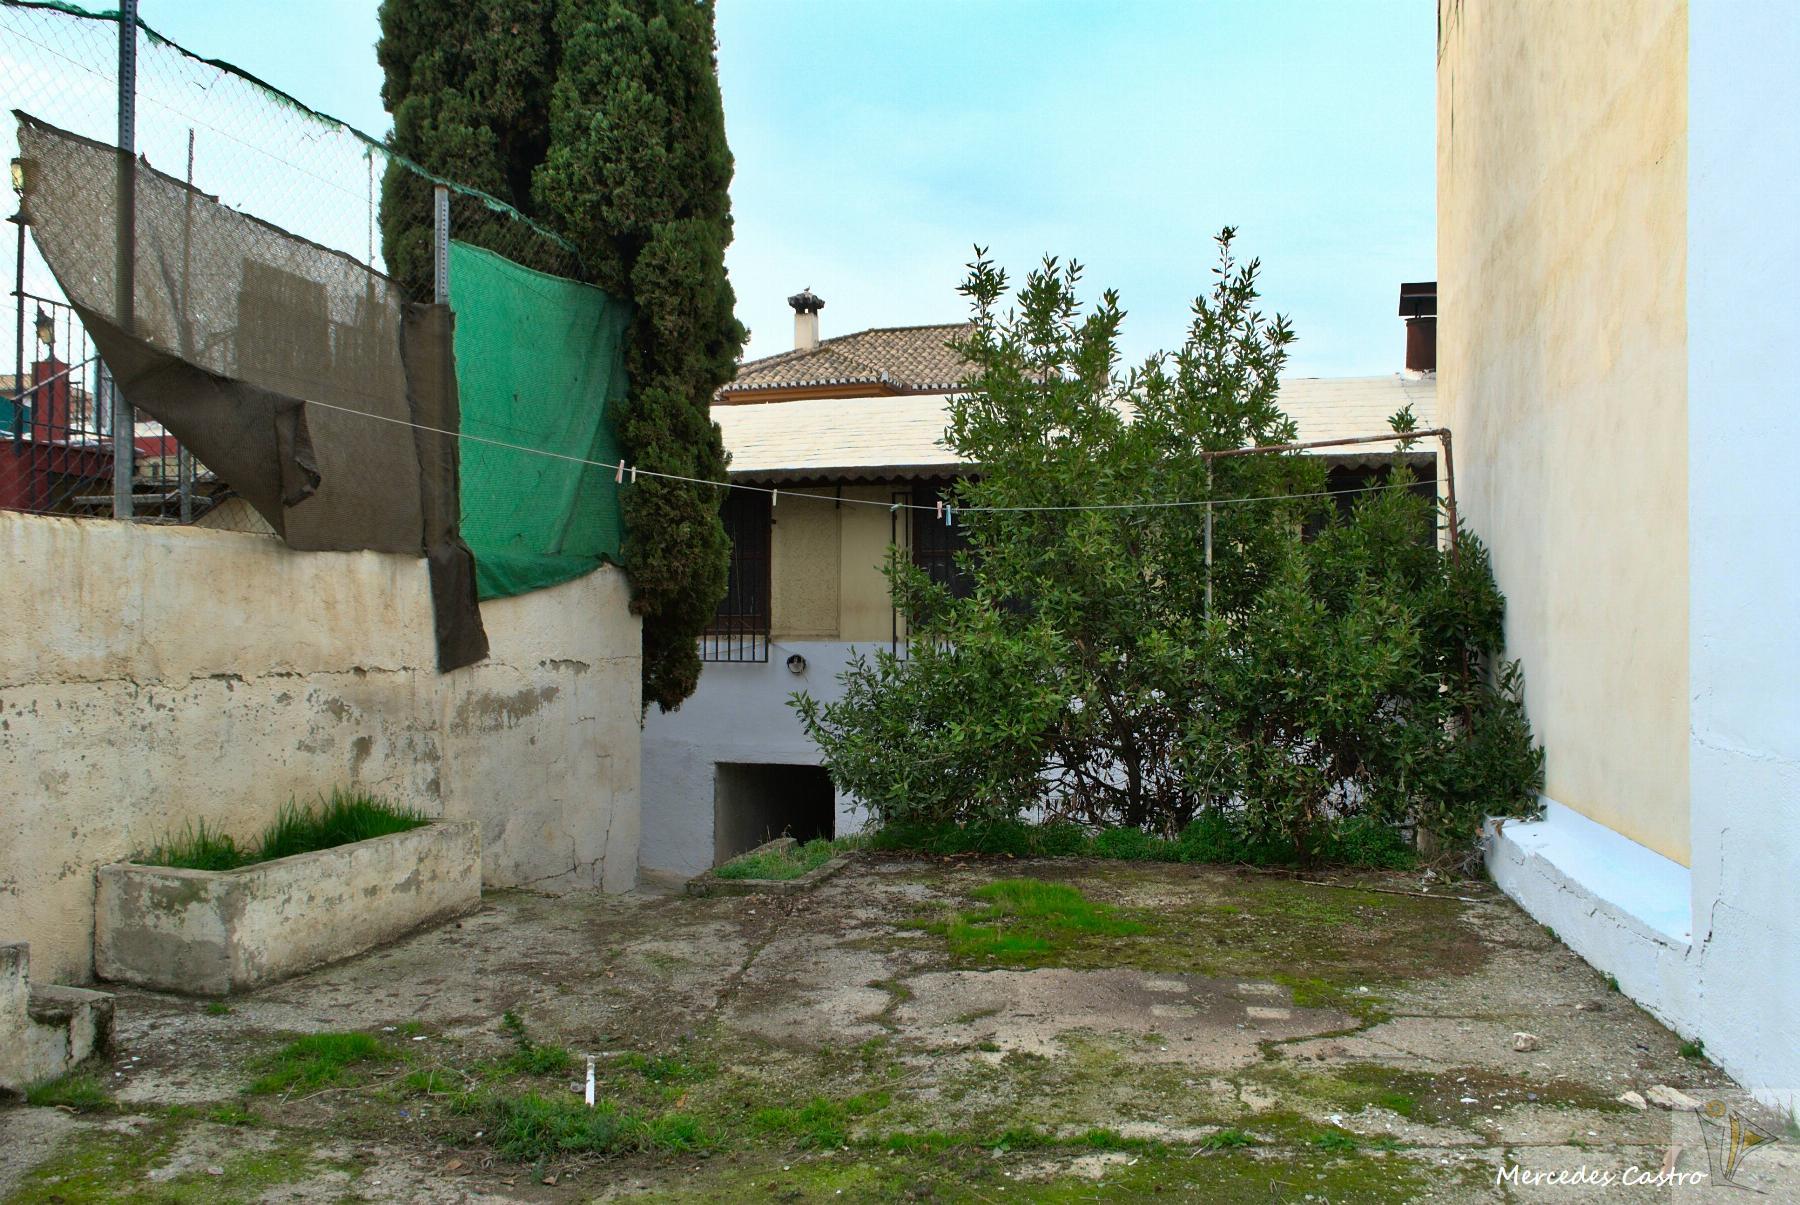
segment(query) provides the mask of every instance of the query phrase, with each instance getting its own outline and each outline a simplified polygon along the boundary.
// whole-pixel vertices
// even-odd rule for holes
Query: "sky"
[[[1121,345],[1128,361],[1180,343],[1193,296],[1207,287],[1219,228],[1237,226],[1239,255],[1262,259],[1265,306],[1290,315],[1299,335],[1289,367],[1295,375],[1380,375],[1400,368],[1404,332],[1396,313],[1399,282],[1435,277],[1435,13],[1431,0],[909,0],[718,0],[720,82],[737,171],[732,190],[736,235],[727,260],[755,357],[791,347],[793,318],[784,297],[806,286],[825,299],[821,333],[962,319],[967,308],[955,291],[976,243],[1018,279],[1048,253],[1083,262],[1087,295],[1115,287],[1128,314]],[[140,0],[145,21],[198,54],[224,59],[373,134],[384,134],[374,0]]]

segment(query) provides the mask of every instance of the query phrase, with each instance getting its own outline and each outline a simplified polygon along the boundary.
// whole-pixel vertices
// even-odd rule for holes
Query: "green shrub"
[[[1533,814],[1543,765],[1522,708],[1518,667],[1501,659],[1503,602],[1481,541],[1458,527],[1453,551],[1439,549],[1437,500],[1415,477],[1403,443],[1416,424],[1408,408],[1390,419],[1400,443],[1385,481],[1341,512],[1316,456],[1214,454],[1291,441],[1298,429],[1278,404],[1291,327],[1258,308],[1258,263],[1238,264],[1226,229],[1212,288],[1198,299],[1181,349],[1119,372],[1120,301],[1110,292],[1085,309],[1078,298],[1079,266],[1049,259],[1011,296],[1006,274],[979,252],[962,289],[973,307],[969,334],[955,345],[971,366],[970,389],[951,398],[946,445],[983,471],[951,488],[952,519],[969,544],[958,560],[973,589],[958,597],[896,552],[886,568],[893,600],[913,635],[907,659],[882,651],[849,663],[840,697],[827,703],[801,692],[792,702],[838,786],[856,795],[885,827],[920,826],[925,852],[1043,853],[1044,841],[1018,825],[1025,815],[1055,814],[1087,825],[1095,856],[1308,865],[1333,859],[1381,865],[1403,861],[1398,834],[1416,832],[1450,856],[1469,858],[1484,816]],[[968,842],[944,841],[943,826],[966,828]],[[1076,838],[1059,832],[1057,853],[1075,853]],[[1178,833],[1172,855],[1157,842]]]

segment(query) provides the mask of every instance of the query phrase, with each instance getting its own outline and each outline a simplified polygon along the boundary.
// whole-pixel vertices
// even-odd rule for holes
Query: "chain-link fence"
[[[136,110],[129,126],[139,161],[212,200],[386,275],[381,213],[406,219],[398,257],[430,256],[433,228],[434,208],[443,207],[448,230],[530,267],[577,279],[583,274],[570,246],[493,198],[434,176],[390,152],[379,140],[327,116],[231,65],[204,58],[136,22],[130,40],[121,37],[122,16],[30,0],[0,0],[0,147],[8,157],[17,209],[0,251],[0,276],[13,303],[0,348],[0,508],[79,515],[113,515],[264,530],[269,526],[250,507],[232,504],[233,486],[187,454],[159,425],[116,405],[108,374],[35,239],[23,202],[31,164],[21,159],[16,112],[100,144],[120,145],[122,104]],[[157,267],[180,279],[164,289],[180,309],[189,299],[185,245]],[[431,277],[413,270],[383,284],[414,300],[433,300]],[[123,207],[115,240],[129,250],[135,238],[130,207]],[[124,423],[133,433],[129,442],[115,438]]]

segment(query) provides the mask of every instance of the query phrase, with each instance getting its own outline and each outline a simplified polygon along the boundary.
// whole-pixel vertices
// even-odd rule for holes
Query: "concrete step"
[[[34,1083],[62,1075],[88,1057],[104,1051],[110,1045],[114,1007],[112,994],[61,985],[32,985],[29,981],[29,948],[27,942],[0,943],[0,1089],[18,1092]]]

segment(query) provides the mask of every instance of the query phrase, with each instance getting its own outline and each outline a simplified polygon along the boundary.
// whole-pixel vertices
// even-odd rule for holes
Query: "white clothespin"
[[[633,465],[630,470],[630,479],[632,484],[636,483],[638,474],[638,470],[637,466]]]
[[[945,514],[945,506],[944,502],[941,498],[937,500],[936,509],[936,513],[938,518],[942,519]]]
[[[771,489],[770,493],[771,499],[771,506],[772,508],[778,505],[779,497],[779,489]]]
[[[624,479],[625,467],[625,463],[622,458],[616,467],[615,483],[622,483]]]

